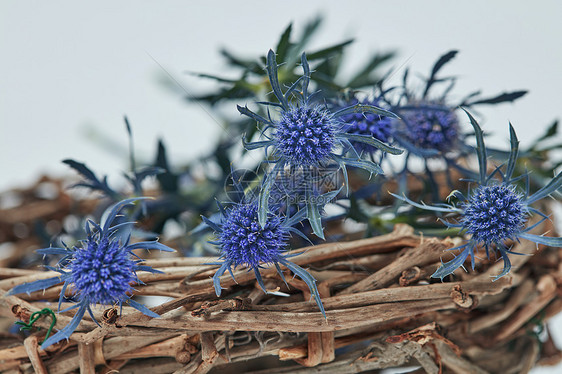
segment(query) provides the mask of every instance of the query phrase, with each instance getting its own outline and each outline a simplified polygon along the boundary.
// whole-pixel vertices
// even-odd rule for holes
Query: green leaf
[[[555,120],[553,124],[547,128],[546,132],[539,138],[535,141],[531,147],[531,150],[535,149],[541,141],[545,140],[554,136],[558,133],[558,127],[559,121]]]
[[[480,99],[464,105],[467,106],[471,106],[481,104],[496,104],[506,102],[512,102],[521,97],[525,95],[529,91],[523,90],[518,91],[510,92],[500,94],[494,97],[485,99]]]
[[[453,58],[455,57],[458,52],[457,50],[451,50],[440,57],[433,67],[432,69],[431,76],[430,78],[434,78],[440,69]]]
[[[291,45],[286,55],[284,69],[287,69],[289,71],[293,71],[295,65],[300,57],[301,53],[304,51],[305,47],[310,39],[318,29],[318,28],[322,22],[322,17],[316,17],[306,25],[300,38],[297,43],[291,44]]]
[[[269,212],[269,199],[272,187],[280,170],[285,166],[282,162],[278,162],[270,172],[266,175],[264,183],[261,189],[259,194],[258,207],[258,220],[262,228],[266,226],[267,216]]]
[[[375,54],[363,69],[361,70],[349,81],[348,86],[352,88],[365,87],[363,86],[370,85],[371,81],[369,79],[374,71],[382,64],[387,61],[391,59],[395,56],[395,52],[389,52],[385,53],[379,53]]]
[[[285,30],[282,35],[277,45],[276,51],[277,55],[281,61],[284,61],[286,57],[288,50],[290,46],[290,38],[292,30],[292,23],[290,23]]]
[[[334,82],[329,74],[325,74],[315,69],[314,74],[311,78],[314,82],[315,82],[320,86],[329,89],[326,91],[341,91],[345,88],[344,87],[339,85]]]
[[[238,81],[235,79],[229,79],[209,74],[186,71],[185,73],[189,74],[190,75],[202,78],[206,78],[214,80],[223,83],[235,83]]]
[[[562,149],[562,143],[558,143],[560,144],[556,144],[545,147],[543,148],[542,146],[541,148],[536,150],[538,152],[549,152],[554,150],[558,150]]]
[[[224,89],[220,89],[218,93],[191,96],[187,97],[187,100],[192,101],[199,101],[206,102],[212,106],[216,104],[222,100],[234,100],[255,98],[255,93],[245,87],[240,86],[238,83],[233,86],[229,88]]]
[[[526,202],[527,204],[531,204],[538,201],[554,192],[562,187],[562,172],[560,172],[547,184],[527,199]]]
[[[220,51],[221,55],[226,59],[229,65],[237,66],[247,71],[260,75],[263,73],[263,66],[256,62],[252,60],[247,60],[241,59],[233,55],[227,50],[223,48]]]
[[[308,54],[308,60],[311,61],[315,61],[315,60],[328,58],[335,54],[339,54],[343,52],[343,48],[352,43],[355,39],[350,39],[335,45],[316,51],[312,53]]]
[[[342,58],[343,54],[338,54],[325,59],[320,61],[314,68],[314,76],[313,80],[319,82],[322,80],[330,83],[324,84],[325,87],[341,87],[333,81],[338,74],[339,70],[341,66]],[[330,88],[327,94],[336,93],[332,91],[337,91],[337,89]],[[319,87],[320,89],[325,88],[323,87]],[[321,90],[324,92],[327,90]],[[338,89],[341,90],[342,88]]]
[[[166,171],[163,173],[157,174],[156,177],[163,191],[170,193],[176,193],[178,190],[178,176],[174,174],[169,171],[169,166],[167,158],[167,151],[162,139],[158,139],[158,149],[154,166],[164,169]]]
[[[350,203],[350,207],[348,211],[347,216],[357,222],[366,222],[369,220],[369,216],[362,210],[360,205],[358,203],[357,199],[353,193],[349,198]]]
[[[269,200],[272,184],[267,181],[260,191],[259,196],[258,219],[261,227],[264,228],[266,224],[267,220],[267,215],[269,208]],[[268,179],[275,179],[275,177],[271,178],[271,175],[268,175]]]
[[[424,90],[423,97],[427,97],[428,92],[433,83],[437,82],[436,76],[440,69],[453,58],[455,57],[458,52],[457,50],[451,50],[445,54],[440,57],[434,65],[432,69],[431,74],[427,81],[426,86]]]

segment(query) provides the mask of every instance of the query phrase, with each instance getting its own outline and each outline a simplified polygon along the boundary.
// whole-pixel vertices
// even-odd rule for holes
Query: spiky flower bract
[[[321,301],[314,277],[304,269],[288,260],[289,255],[285,253],[291,233],[305,237],[294,226],[304,218],[304,209],[289,218],[280,216],[275,212],[269,211],[266,217],[265,225],[260,225],[258,217],[258,205],[254,202],[240,202],[226,208],[219,204],[221,213],[219,219],[208,219],[203,217],[204,222],[214,230],[218,240],[212,243],[220,247],[222,262],[217,263],[220,267],[213,277],[215,291],[218,297],[221,293],[220,277],[228,270],[234,280],[232,267],[245,266],[254,271],[255,276],[258,283],[264,292],[268,293],[260,273],[259,268],[265,265],[274,265],[281,278],[286,282],[280,265],[283,265],[300,278],[307,284],[321,312],[325,315],[325,311]]]
[[[556,247],[562,247],[562,237],[550,237],[532,234],[529,232],[549,217],[532,207],[534,203],[550,195],[562,187],[562,173],[557,174],[549,183],[533,194],[529,194],[528,190],[523,193],[518,192],[516,183],[521,177],[514,178],[513,174],[518,156],[518,140],[514,129],[510,124],[511,149],[508,162],[504,172],[499,166],[492,174],[487,175],[487,153],[484,142],[483,133],[478,122],[466,111],[475,132],[477,144],[476,148],[479,165],[478,179],[471,181],[478,185],[465,197],[460,191],[453,191],[450,195],[462,200],[458,206],[445,204],[430,206],[416,203],[403,196],[394,196],[416,207],[430,211],[455,214],[459,216],[456,222],[443,221],[447,226],[456,228],[470,236],[467,242],[450,250],[461,250],[460,254],[450,261],[442,264],[431,277],[442,279],[463,265],[469,255],[471,259],[471,264],[473,271],[475,266],[475,253],[481,246],[485,249],[488,259],[491,251],[497,254],[502,258],[504,265],[502,272],[493,279],[496,280],[509,273],[512,265],[508,256],[512,252],[508,242],[518,241],[524,239],[540,244]],[[543,218],[536,223],[527,227],[526,223],[532,214],[536,214]],[[495,174],[501,178],[494,178]],[[528,178],[527,174],[522,177]]]
[[[274,120],[268,111],[268,119],[245,108],[238,106],[239,112],[266,126],[261,133],[267,140],[244,144],[247,150],[263,148],[267,151],[271,148],[268,162],[275,165],[267,175],[260,191],[258,217],[260,225],[264,227],[268,213],[269,195],[277,175],[287,166],[291,169],[316,169],[335,164],[340,167],[347,179],[346,166],[361,168],[375,174],[383,173],[379,164],[361,158],[351,142],[360,142],[393,154],[401,154],[401,150],[389,146],[370,135],[362,135],[347,133],[342,117],[355,113],[367,113],[396,118],[396,115],[388,111],[369,105],[356,104],[333,112],[327,108],[314,103],[309,93],[310,69],[305,52],[301,57],[303,75],[284,92],[279,83],[277,62],[275,54],[271,49],[267,56],[266,68],[273,92],[278,101],[261,103],[278,110],[278,115]],[[318,205],[309,200],[307,207],[307,216],[316,235],[324,238]]]
[[[148,266],[140,264],[144,261],[132,252],[136,249],[174,251],[168,247],[156,241],[130,243],[130,234],[126,231],[131,228],[133,222],[123,222],[114,224],[123,208],[143,198],[131,198],[115,204],[104,213],[105,221],[100,225],[90,220],[85,223],[86,239],[81,241],[75,247],[49,248],[41,249],[36,252],[45,255],[64,255],[55,268],[50,269],[59,272],[60,276],[19,285],[8,291],[12,295],[43,290],[63,282],[59,300],[59,312],[78,308],[78,310],[68,325],[46,340],[42,345],[43,349],[64,339],[68,339],[78,326],[86,311],[87,311],[95,322],[91,307],[97,305],[113,305],[121,307],[125,303],[151,317],[160,317],[143,305],[131,299],[132,285],[141,283],[135,272],[144,271],[155,273],[160,273]],[[67,288],[73,292],[76,304],[62,311],[60,310]]]

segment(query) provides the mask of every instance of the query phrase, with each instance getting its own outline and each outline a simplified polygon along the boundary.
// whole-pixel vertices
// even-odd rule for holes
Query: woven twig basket
[[[308,268],[318,281],[318,286],[327,315],[325,320],[310,296],[307,286],[284,269],[289,285],[288,289],[273,268],[261,271],[268,289],[290,293],[288,298],[267,295],[257,286],[253,273],[237,268],[234,281],[228,276],[220,280],[225,292],[220,299],[215,296],[211,278],[217,267],[204,265],[216,259],[175,257],[147,259],[146,264],[165,272],[161,274],[138,273],[145,285],[136,287],[138,296],[167,296],[168,301],[152,309],[163,317],[152,319],[132,309],[124,308],[121,317],[116,309],[96,310],[101,328],[86,318],[68,342],[63,341],[43,351],[38,347],[51,320],[42,318],[34,325],[44,327],[24,339],[5,333],[0,350],[0,370],[7,373],[119,372],[124,373],[299,373],[303,372],[350,373],[404,366],[419,366],[418,372],[493,373],[524,373],[537,364],[554,364],[562,357],[550,338],[539,331],[543,323],[562,309],[559,287],[562,281],[561,250],[525,242],[516,244],[514,251],[534,256],[513,256],[513,271],[508,275],[492,283],[493,275],[500,274],[503,263],[478,259],[475,271],[459,272],[441,282],[430,278],[442,259],[452,256],[444,251],[458,244],[461,238],[439,239],[419,236],[408,225],[396,225],[393,232],[378,237],[323,244],[297,250],[302,253],[292,259],[295,263]],[[46,201],[25,200],[23,205],[3,211],[0,216],[3,241],[12,243],[18,249],[2,260],[0,271],[0,307],[4,331],[16,320],[28,321],[32,313],[46,307],[55,309],[60,286],[28,295],[6,296],[6,291],[20,283],[53,276],[49,271],[10,268],[11,264],[34,248],[34,239],[14,236],[15,225],[30,224],[38,218],[57,221],[73,210],[91,211],[95,204],[89,201],[75,202],[60,189],[57,199]],[[57,328],[65,326],[73,314],[58,315]],[[552,231],[551,222],[545,221],[539,232]]]

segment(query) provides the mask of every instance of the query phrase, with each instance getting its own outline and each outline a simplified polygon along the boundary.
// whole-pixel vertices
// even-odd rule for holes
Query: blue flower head
[[[457,113],[459,107],[471,108],[482,105],[493,105],[508,102],[512,102],[525,95],[527,91],[522,90],[502,93],[492,97],[484,98],[480,97],[480,91],[474,92],[459,100],[450,95],[456,82],[456,76],[442,76],[443,69],[456,55],[458,51],[452,50],[440,56],[432,67],[428,75],[415,84],[409,77],[409,69],[405,69],[402,84],[382,91],[382,81],[379,85],[382,97],[390,110],[400,116],[400,120],[393,120],[393,144],[404,149],[406,154],[403,167],[397,170],[398,191],[405,194],[409,188],[405,174],[413,172],[411,161],[415,160],[417,170],[421,162],[424,169],[423,173],[414,172],[428,187],[423,193],[434,201],[438,201],[440,188],[438,179],[434,175],[435,171],[444,173],[448,186],[452,187],[451,170],[460,171],[466,178],[475,178],[475,174],[464,166],[464,162],[459,162],[472,154],[473,148],[466,140],[473,135],[465,131],[460,124]],[[385,95],[391,91],[398,92],[398,95]],[[442,164],[447,165],[443,170]]]
[[[399,96],[389,108],[400,116],[401,120],[396,123],[396,144],[402,147],[410,154],[424,159],[437,157],[443,159],[450,165],[456,165],[456,158],[463,156],[471,152],[471,147],[466,144],[467,134],[462,131],[455,111],[459,107],[471,108],[478,105],[493,105],[506,102],[512,102],[525,95],[527,91],[522,90],[504,93],[488,98],[480,98],[480,91],[472,93],[460,101],[449,98],[449,94],[453,89],[456,82],[456,77],[444,77],[440,74],[444,66],[448,64],[456,55],[459,51],[453,50],[441,55],[433,66],[428,76],[422,79],[422,90],[418,85],[414,86],[410,85],[408,78],[410,70],[405,70],[401,92]],[[438,86],[442,86],[441,90],[437,92]]]
[[[212,243],[220,247],[222,262],[217,263],[220,267],[213,277],[215,291],[218,297],[221,293],[220,277],[228,270],[234,280],[232,267],[245,266],[254,271],[255,276],[258,283],[264,292],[268,293],[262,279],[259,269],[265,265],[274,265],[282,279],[286,282],[280,265],[284,265],[307,284],[321,312],[325,317],[325,313],[316,284],[316,280],[304,269],[288,260],[289,255],[285,252],[291,232],[307,239],[302,233],[293,227],[304,218],[304,209],[289,218],[283,217],[271,211],[268,212],[265,225],[261,225],[258,220],[258,205],[254,202],[241,202],[226,208],[219,204],[220,212],[220,218],[214,217],[210,219],[203,217],[204,222],[214,230],[218,240]]]
[[[240,204],[231,208],[219,234],[219,241],[225,260],[235,266],[246,265],[255,269],[259,267],[261,263],[271,264],[275,262],[286,245],[288,237],[288,229],[282,226],[281,217],[270,214],[263,229],[257,221],[257,205],[253,204]]]
[[[462,203],[464,214],[461,221],[467,233],[478,243],[483,243],[488,247],[499,241],[513,240],[517,234],[523,229],[528,214],[527,210],[522,201],[522,197],[516,193],[514,186],[506,184],[490,184],[492,185],[479,186],[473,191],[468,201]]]
[[[403,110],[402,117],[404,128],[401,132],[405,139],[416,148],[439,154],[444,154],[456,150],[461,138],[462,133],[460,132],[458,119],[453,109],[441,104],[428,102],[420,105],[413,106],[411,109]]]
[[[288,164],[299,166],[306,165],[322,165],[328,161],[331,153],[335,150],[336,144],[336,138],[335,134],[337,129],[336,124],[331,113],[320,107],[298,106],[291,106],[288,111],[283,111],[279,120],[276,124],[273,136],[275,139],[275,146],[279,154],[282,154]]]
[[[63,282],[59,300],[59,311],[67,289],[72,290],[76,304],[62,311],[78,308],[78,310],[68,325],[46,340],[42,345],[43,349],[64,339],[68,339],[78,326],[86,311],[95,320],[90,306],[97,305],[116,305],[121,307],[123,303],[130,305],[148,316],[155,317],[160,317],[143,305],[131,299],[132,285],[141,283],[136,274],[137,271],[160,272],[147,266],[139,264],[144,261],[131,251],[138,249],[154,249],[164,251],[174,251],[168,247],[156,241],[129,243],[130,235],[126,235],[125,230],[131,228],[133,222],[125,222],[114,224],[123,208],[143,198],[135,198],[122,201],[114,205],[104,213],[105,221],[100,225],[90,220],[84,225],[87,237],[77,245],[71,248],[47,248],[36,251],[45,255],[60,255],[64,256],[52,270],[59,272],[60,276],[19,285],[10,290],[9,294],[29,293],[45,289]]]
[[[103,238],[98,241],[89,239],[84,247],[77,248],[68,267],[72,275],[70,281],[77,293],[78,298],[83,299],[86,294],[92,304],[111,305],[117,301],[122,302],[128,299],[127,293],[132,291],[131,283],[137,280],[134,271],[136,263],[127,251],[123,251],[118,240],[112,240],[108,238]]]
[[[391,118],[372,113],[352,113],[342,117],[342,121],[346,124],[346,131],[351,134],[367,136],[373,137],[383,143],[391,143],[393,139],[392,137],[394,125]],[[371,154],[377,152],[379,149],[368,144],[361,142],[351,141],[352,145],[359,151]],[[378,107],[381,106],[379,99],[369,100],[365,99],[360,102],[355,98],[349,103],[352,105],[360,104]]]
[[[450,250],[461,250],[460,254],[450,261],[442,264],[431,277],[442,279],[463,265],[469,255],[471,259],[471,264],[473,271],[475,265],[474,252],[480,247],[484,248],[489,259],[490,250],[499,255],[504,263],[503,271],[493,279],[496,280],[510,272],[511,264],[508,255],[513,253],[507,243],[524,239],[540,244],[556,247],[562,247],[562,238],[558,238],[531,234],[530,231],[548,217],[543,213],[532,207],[534,203],[553,193],[562,187],[562,173],[557,174],[549,183],[533,194],[518,192],[516,182],[527,175],[515,178],[513,176],[518,154],[518,140],[512,126],[510,124],[511,152],[504,172],[499,166],[493,173],[487,176],[487,153],[484,142],[482,130],[474,118],[466,111],[475,132],[477,143],[476,149],[479,163],[479,170],[478,179],[473,181],[478,185],[465,197],[460,191],[454,191],[449,195],[461,199],[459,206],[444,204],[430,206],[416,203],[403,196],[392,195],[416,207],[431,211],[458,215],[459,219],[455,222],[441,220],[449,227],[459,228],[461,232],[469,235],[468,241],[460,246]],[[527,227],[526,223],[532,214],[536,214],[542,217],[540,221]],[[499,175],[501,180],[493,177]]]
[[[346,126],[342,118],[355,113],[371,113],[378,116],[397,117],[394,113],[369,105],[357,104],[334,111],[313,102],[308,91],[311,71],[305,54],[300,57],[304,74],[284,92],[279,84],[277,63],[275,54],[271,49],[267,56],[266,68],[273,92],[279,102],[265,102],[259,103],[278,110],[277,116],[272,117],[269,111],[267,118],[253,112],[246,107],[238,106],[239,112],[266,126],[260,132],[266,140],[249,143],[243,142],[247,150],[264,148],[266,152],[271,149],[268,162],[275,164],[272,171],[267,174],[261,190],[258,205],[258,219],[261,226],[265,226],[268,214],[269,194],[277,176],[287,165],[292,169],[323,168],[334,164],[340,166],[347,180],[346,166],[358,167],[375,174],[383,173],[380,165],[362,158],[352,143],[363,143],[392,154],[401,154],[401,150],[388,146],[370,134],[366,135],[353,134],[346,131]],[[307,207],[307,216],[317,236],[324,238],[319,214],[320,206],[310,202]]]

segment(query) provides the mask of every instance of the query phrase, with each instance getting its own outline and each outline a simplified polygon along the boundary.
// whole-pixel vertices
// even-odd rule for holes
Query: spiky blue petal
[[[476,120],[467,110],[463,108],[469,119],[474,130],[477,144],[476,151],[478,157],[480,178],[480,185],[485,185],[487,180],[486,176],[487,172],[487,151],[484,143],[484,139],[483,132],[481,128]]]
[[[13,287],[8,293],[8,295],[12,295],[24,293],[29,293],[45,289],[53,286],[63,282],[64,281],[63,276],[56,276],[56,277],[34,281],[35,282],[26,283]]]
[[[562,172],[560,172],[546,185],[538,191],[529,197],[526,201],[529,205],[544,198],[548,196],[554,192],[562,188]]]
[[[49,247],[51,248],[45,248],[36,250],[36,253],[46,255],[67,255],[72,253],[71,249],[65,248]]]
[[[377,149],[390,154],[399,155],[403,153],[403,150],[393,147],[387,145],[383,143],[383,142],[372,135],[360,134],[341,134],[340,136],[346,138],[350,140],[357,146],[357,144],[362,144],[370,146],[373,149]]]
[[[316,281],[314,277],[304,269],[297,265],[283,258],[278,261],[285,266],[290,270],[296,275],[300,277],[307,285],[318,306],[324,317],[326,318],[325,310],[321,301],[320,295],[318,289],[316,285]]]
[[[562,246],[562,237],[551,237],[540,235],[536,235],[528,233],[522,233],[518,235],[518,236],[522,238],[536,243],[554,247],[558,247],[561,248]]]
[[[510,139],[510,143],[511,147],[509,159],[508,164],[505,175],[506,180],[511,180],[516,165],[519,149],[519,141],[517,137],[516,133],[511,123],[509,125]]]
[[[165,252],[174,252],[174,250],[163,244],[157,241],[146,241],[144,242],[139,242],[127,245],[126,248],[128,250],[140,249],[151,250],[157,250]]]
[[[230,269],[231,264],[226,261],[221,264],[219,268],[216,272],[213,277],[213,283],[216,294],[218,298],[222,293],[222,289],[220,285],[220,277],[225,273],[227,269]]]
[[[51,345],[56,343],[64,339],[69,339],[72,334],[77,328],[85,313],[88,306],[87,302],[81,302],[78,310],[74,316],[69,324],[55,334],[51,336],[45,341],[42,343],[41,348],[45,349]]]
[[[511,269],[511,262],[508,255],[509,251],[509,250],[502,245],[497,245],[497,249],[504,263],[503,267],[502,272],[493,278],[493,281],[495,281],[509,273]]]
[[[461,210],[453,207],[452,206],[446,207],[435,206],[423,204],[424,203],[420,204],[415,202],[405,196],[402,196],[392,193],[389,194],[391,195],[397,199],[404,201],[413,206],[421,209],[434,211],[437,212],[448,213],[461,212]]]
[[[431,277],[443,279],[445,277],[453,273],[455,270],[463,265],[469,255],[473,256],[473,247],[467,244],[453,249],[462,249],[461,253],[452,260],[446,263],[442,263],[442,265],[433,273]]]
[[[109,230],[118,214],[122,211],[123,208],[129,205],[134,205],[135,202],[139,200],[145,200],[150,198],[144,197],[136,197],[134,198],[126,199],[116,203],[107,210],[104,213],[102,217],[101,230],[102,233],[106,234]]]
[[[138,310],[144,314],[150,317],[156,318],[160,317],[158,314],[152,311],[142,304],[139,303],[131,299],[127,300],[127,302],[130,306]]]

